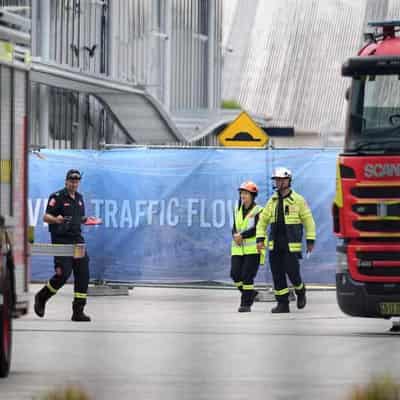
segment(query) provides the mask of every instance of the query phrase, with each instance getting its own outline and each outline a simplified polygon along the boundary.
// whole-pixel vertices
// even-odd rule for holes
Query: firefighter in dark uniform
[[[258,193],[258,189],[255,183],[248,181],[241,184],[239,188],[240,197],[238,206],[236,207],[234,215],[234,223],[232,231],[231,258],[231,277],[235,285],[241,291],[241,303],[238,312],[250,312],[253,303],[257,295],[257,291],[254,288],[254,281],[260,264],[264,264],[264,254],[259,254],[256,244],[256,227],[259,216],[262,210],[260,206],[255,203],[255,199]]]
[[[275,313],[289,313],[289,289],[287,283],[286,276],[287,274],[294,287],[297,298],[297,308],[302,309],[306,304],[306,289],[300,274],[300,267],[299,260],[302,256],[302,234],[304,225],[306,232],[307,252],[312,253],[316,237],[315,224],[311,211],[303,197],[291,189],[292,172],[286,168],[280,167],[275,169],[272,177],[275,181],[276,192],[268,201],[258,221],[256,233],[258,250],[263,251],[267,225],[271,225],[268,242],[269,256],[277,304],[270,312]]]
[[[72,169],[67,172],[65,184],[65,188],[51,194],[48,200],[47,208],[43,220],[48,223],[52,244],[70,244],[85,243],[81,233],[81,224],[86,222],[84,201],[82,195],[77,192],[81,177],[81,173],[77,170]],[[90,317],[84,313],[84,308],[86,304],[89,278],[89,259],[87,253],[83,258],[63,257],[56,256],[54,259],[55,273],[45,286],[36,294],[34,308],[36,314],[40,317],[44,316],[46,303],[67,281],[73,270],[74,276],[74,298],[72,307],[73,311],[71,320],[76,321],[90,321]]]

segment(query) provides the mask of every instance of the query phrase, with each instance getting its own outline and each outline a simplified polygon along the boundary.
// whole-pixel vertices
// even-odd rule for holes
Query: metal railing
[[[22,16],[26,18],[30,18],[31,16],[31,0],[0,0],[0,8],[3,8],[10,12],[17,13]]]
[[[49,121],[49,140],[46,147],[50,149],[96,149],[103,148],[104,143],[115,143],[128,144],[133,142],[126,135],[112,116],[99,100],[94,96],[57,88],[50,88],[50,113],[51,117]],[[40,103],[32,101],[31,115],[32,127],[30,141],[30,148],[36,149],[41,147],[38,124],[40,111]],[[39,84],[33,84],[33,98],[37,97],[39,90]]]

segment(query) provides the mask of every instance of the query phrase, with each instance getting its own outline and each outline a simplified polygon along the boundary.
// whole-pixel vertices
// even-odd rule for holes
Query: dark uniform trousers
[[[54,265],[55,273],[49,281],[47,285],[50,291],[54,294],[66,283],[73,272],[74,276],[74,299],[75,303],[87,304],[86,302],[89,280],[89,258],[87,252],[83,258],[64,257],[54,256]],[[68,237],[52,236],[52,243],[57,244],[69,244],[84,243],[84,239],[81,235]]]
[[[254,280],[257,274],[260,262],[260,254],[249,254],[244,256],[234,255],[231,258],[231,271],[230,275],[232,279],[235,283],[238,288],[242,291],[243,295],[243,304],[241,305],[247,306],[251,305],[253,300]]]
[[[299,253],[295,253],[287,251],[269,251],[269,260],[273,278],[276,298],[278,302],[282,302],[289,303],[289,291],[287,283],[286,273],[295,289],[296,294],[302,294],[306,291],[300,274]]]
[[[82,258],[75,259],[71,257],[55,257],[55,275],[49,280],[49,284],[56,292],[67,282],[73,270],[74,276],[74,286],[75,298],[77,299],[81,298],[82,300],[86,297],[83,295],[87,294],[89,279],[89,258],[87,254]]]

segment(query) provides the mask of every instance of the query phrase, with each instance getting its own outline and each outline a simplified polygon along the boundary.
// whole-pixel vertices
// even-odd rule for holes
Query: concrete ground
[[[12,371],[7,379],[0,381],[0,400],[31,399],[50,388],[69,383],[79,383],[96,399],[161,399],[166,400],[189,399],[319,399],[330,400],[347,399],[346,395],[354,384],[365,382],[373,375],[389,374],[400,381],[400,336],[388,332],[390,321],[351,318],[344,316],[337,307],[334,292],[308,292],[309,304],[305,310],[298,311],[292,302],[292,314],[272,315],[268,312],[273,304],[262,302],[254,304],[252,313],[242,314],[236,312],[239,300],[238,292],[230,290],[152,288],[135,288],[127,297],[90,297],[87,312],[94,318],[92,323],[75,323],[70,321],[72,288],[68,286],[49,302],[45,319],[39,319],[32,313],[14,323],[14,342]],[[39,287],[32,285],[32,293]]]

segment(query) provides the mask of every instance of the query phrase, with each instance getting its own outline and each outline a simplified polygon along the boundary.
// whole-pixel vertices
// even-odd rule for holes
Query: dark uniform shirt
[[[284,217],[284,213],[285,211],[283,206],[283,202],[284,196],[283,198],[279,193],[278,197],[278,201],[276,221],[275,228],[276,229],[275,233],[275,237],[276,245],[274,245],[274,251],[279,252],[284,252],[288,251],[288,241],[285,222]],[[290,192],[286,197],[290,196]]]
[[[287,205],[286,205],[284,210],[284,199],[291,196],[291,191],[287,195],[283,197],[278,193],[278,205],[276,211],[277,212],[275,230],[276,228],[275,235],[275,241],[276,245],[274,245],[274,252],[280,252],[278,253],[288,252],[289,250],[288,240],[286,226],[284,216],[289,214],[289,209]],[[295,252],[298,258],[302,258],[301,252]]]
[[[51,236],[52,243],[66,244],[79,243],[83,243],[84,240],[81,234],[81,224],[84,220],[85,212],[85,208],[83,198],[81,194],[77,192],[75,194],[75,200],[71,197],[65,188],[50,195],[46,209],[46,213],[56,217],[61,214],[64,218],[64,223],[60,224],[49,224],[49,229]]]

